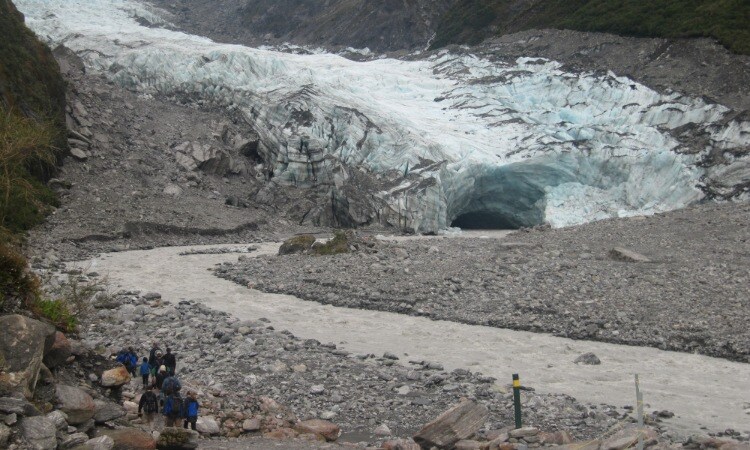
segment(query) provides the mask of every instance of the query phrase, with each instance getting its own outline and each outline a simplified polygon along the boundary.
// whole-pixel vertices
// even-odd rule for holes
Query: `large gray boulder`
[[[44,416],[38,416],[34,417],[28,417],[21,420],[20,425],[22,435],[28,443],[30,448],[36,450],[53,450],[57,447],[56,432],[57,430],[54,421]]]
[[[38,409],[24,398],[10,397],[0,397],[0,413],[11,414],[16,414],[24,416],[36,416],[41,414]]]
[[[3,423],[0,422],[0,448],[6,448],[7,445],[10,438],[11,433],[11,429]]]
[[[39,373],[46,350],[52,347],[54,341],[55,329],[50,325],[19,315],[8,315],[0,317],[0,360],[5,360],[4,371],[0,372],[0,394],[16,391],[22,392],[27,398],[31,398],[39,377]]]
[[[97,424],[99,424],[120,418],[126,415],[126,411],[119,405],[112,402],[100,400],[94,400],[95,408],[95,412],[94,419]]]
[[[56,393],[55,398],[57,407],[67,415],[67,422],[72,425],[77,425],[82,424],[93,418],[95,414],[96,406],[91,396],[80,388],[66,385],[58,384],[56,388]]]

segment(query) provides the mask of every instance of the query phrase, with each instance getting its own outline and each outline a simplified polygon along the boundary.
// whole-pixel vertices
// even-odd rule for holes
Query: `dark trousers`
[[[144,374],[146,375],[142,375],[143,385],[145,387],[149,386],[148,385],[149,378],[149,374]]]
[[[191,417],[185,418],[184,423],[184,428],[188,429],[188,425],[189,423],[192,430],[196,430],[196,428],[197,416],[195,417]]]

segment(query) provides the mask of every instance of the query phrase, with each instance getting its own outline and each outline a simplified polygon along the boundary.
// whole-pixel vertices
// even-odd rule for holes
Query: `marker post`
[[[513,393],[515,416],[515,425],[516,429],[522,428],[521,402],[520,395],[520,390],[521,386],[519,376],[518,374],[512,374],[513,382]]]

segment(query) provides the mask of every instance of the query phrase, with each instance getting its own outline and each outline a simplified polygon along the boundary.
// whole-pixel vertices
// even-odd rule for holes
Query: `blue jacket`
[[[183,411],[182,416],[186,418],[198,417],[199,404],[197,400],[191,399],[189,398],[183,402]]]
[[[150,373],[151,367],[148,362],[143,362],[140,367],[140,373],[142,376],[145,375],[149,375]]]

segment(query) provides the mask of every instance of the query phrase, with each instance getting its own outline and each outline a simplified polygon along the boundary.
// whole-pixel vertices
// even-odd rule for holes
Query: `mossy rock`
[[[309,251],[315,242],[316,238],[310,234],[303,234],[288,239],[280,246],[278,255],[299,254]]]
[[[165,427],[162,431],[156,444],[156,448],[162,450],[188,450],[198,448],[198,433],[195,431],[181,428],[171,427]]]
[[[336,231],[333,238],[322,244],[317,243],[312,246],[311,253],[318,256],[340,254],[349,252],[351,242],[354,240],[354,232],[350,231]]]

